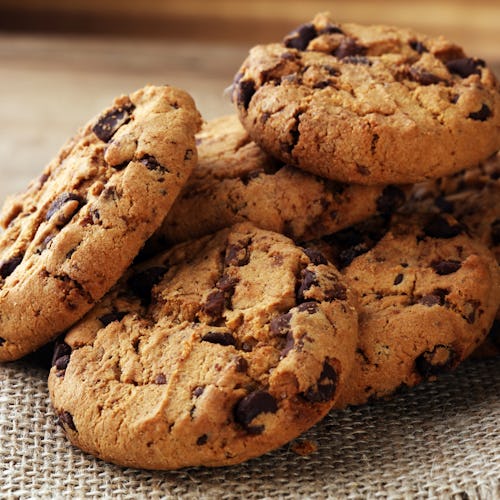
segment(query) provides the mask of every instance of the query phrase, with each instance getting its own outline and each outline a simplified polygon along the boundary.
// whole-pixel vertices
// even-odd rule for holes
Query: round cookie
[[[176,201],[161,227],[155,234],[151,243],[158,242],[175,243],[199,237],[240,222],[248,221],[261,228],[285,234],[298,242],[332,233],[366,218],[376,212],[389,213],[400,207],[405,200],[405,189],[394,186],[374,186],[350,185],[322,179],[282,163],[263,152],[251,139],[234,114],[218,118],[208,123],[197,136],[198,162],[189,181]]]
[[[461,224],[448,215],[423,215],[410,217],[395,217],[384,236],[367,252],[356,257],[343,271],[345,277],[360,296],[359,317],[359,336],[355,364],[348,381],[336,404],[337,408],[361,404],[373,398],[388,396],[401,387],[410,387],[454,368],[484,340],[493,323],[500,298],[500,281],[498,267],[492,254],[482,243],[469,237]]]
[[[414,182],[446,175],[474,165],[500,149],[500,87],[494,75],[483,60],[466,56],[463,49],[441,37],[433,38],[409,30],[385,26],[363,26],[355,24],[337,24],[326,14],[318,14],[311,23],[303,25],[279,43],[255,46],[236,75],[232,95],[243,124],[253,138],[262,148],[284,161],[323,177],[341,181],[365,184],[382,184]]]
[[[111,107],[89,123],[70,140],[37,180],[33,181],[25,193],[6,200],[0,223],[5,230],[0,236],[0,362],[16,359],[43,345],[84,315],[120,277],[150,235],[158,228],[196,162],[195,135],[202,121],[190,96],[183,91],[168,86],[160,87],[148,86],[127,96],[118,97]]]
[[[69,331],[64,341],[56,350],[49,380],[51,398],[62,425],[72,443],[102,459],[126,466],[153,469],[172,469],[194,465],[218,466],[238,463],[281,446],[314,424],[328,412],[346,381],[353,361],[357,335],[356,296],[344,283],[340,273],[319,254],[296,246],[285,236],[241,224],[197,240],[181,244],[132,269],[86,317]]]

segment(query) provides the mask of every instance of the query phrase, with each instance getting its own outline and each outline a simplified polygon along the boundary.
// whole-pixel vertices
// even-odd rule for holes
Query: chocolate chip
[[[304,248],[303,251],[314,265],[326,265],[329,263],[328,262],[324,255],[319,251],[315,249],[311,248]]]
[[[4,279],[11,275],[18,266],[22,262],[24,255],[17,255],[5,260],[0,262],[0,276]]]
[[[136,273],[129,278],[128,283],[133,293],[141,299],[144,304],[149,304],[151,300],[151,292],[154,285],[158,284],[169,268],[162,266],[155,266]]]
[[[251,79],[243,80],[238,83],[237,101],[237,105],[242,107],[247,110],[250,102],[256,90],[255,82]]]
[[[247,372],[248,368],[248,363],[246,359],[240,356],[236,358],[235,363],[235,367],[236,371],[240,373],[244,373]]]
[[[192,149],[186,149],[184,157],[184,161],[188,161],[192,158],[194,153]]]
[[[295,341],[292,330],[289,330],[286,336],[285,347],[281,350],[280,355],[280,359],[282,359],[287,356],[287,355],[293,348],[295,344]]]
[[[55,343],[51,366],[57,366],[58,362],[61,358],[65,358],[68,357],[68,362],[72,351],[71,347],[62,340],[59,340]]]
[[[127,311],[113,311],[111,312],[103,315],[98,318],[101,323],[102,323],[104,327],[113,322],[117,321],[121,321],[128,313]]]
[[[422,296],[418,302],[423,305],[428,306],[426,307],[431,307],[435,305],[441,305],[441,306],[445,304],[445,297],[449,294],[449,290],[446,289],[436,288],[429,294]]]
[[[440,210],[445,213],[452,213],[454,209],[454,204],[443,196],[439,196],[435,199],[434,203],[436,207]]]
[[[205,303],[202,307],[203,312],[210,316],[214,318],[220,318],[224,310],[225,304],[225,296],[223,291],[219,290],[215,290],[208,295]]]
[[[56,361],[54,366],[55,366],[57,370],[61,371],[66,370],[70,360],[70,355],[64,355],[59,357]]]
[[[205,445],[207,443],[208,439],[208,438],[207,434],[204,434],[197,438],[196,444],[199,446]]]
[[[419,54],[421,54],[428,51],[427,47],[421,42],[417,40],[410,40],[409,43],[410,47]]]
[[[345,37],[341,42],[339,46],[334,50],[333,55],[340,59],[342,59],[351,56],[364,56],[366,53],[366,48],[358,44],[355,39],[349,37]]]
[[[483,104],[481,108],[481,109],[476,112],[473,112],[468,115],[468,118],[470,118],[474,120],[483,122],[487,120],[488,118],[492,116],[492,112],[490,108],[485,104]]]
[[[203,394],[205,387],[206,386],[196,386],[192,391],[193,396],[197,398]]]
[[[300,26],[285,37],[283,41],[284,45],[288,48],[292,48],[303,51],[307,49],[309,42],[318,36],[317,30],[313,24],[309,23]]]
[[[165,375],[166,374],[160,373],[158,374],[157,374],[154,380],[154,383],[158,385],[163,385],[167,383],[167,379]]]
[[[408,74],[410,80],[414,81],[424,86],[435,84],[440,83],[438,82],[444,81],[440,77],[432,73],[419,68],[411,67]]]
[[[337,282],[332,284],[332,287],[324,291],[325,300],[329,301],[338,300],[347,300],[347,291],[345,286]]]
[[[491,225],[491,231],[490,235],[492,244],[496,246],[500,244],[500,219],[496,219]]]
[[[439,238],[448,239],[455,237],[463,232],[464,228],[461,224],[455,221],[450,223],[446,218],[438,214],[430,219],[424,228],[424,232],[427,236],[435,238]]]
[[[127,105],[112,109],[98,118],[98,120],[92,128],[92,130],[98,138],[104,142],[108,142],[119,128],[130,120],[131,114],[136,107],[131,103]]]
[[[404,277],[405,276],[401,273],[399,273],[395,278],[393,283],[394,285],[398,285],[403,281]]]
[[[224,346],[236,346],[236,340],[230,332],[210,331],[201,337],[201,340],[207,342]]]
[[[0,347],[4,345],[6,341],[7,340],[1,337],[0,338]]]
[[[161,172],[162,173],[166,173],[170,172],[168,168],[160,164],[157,159],[153,156],[148,154],[145,154],[140,160],[140,162],[146,166],[148,170]]]
[[[72,415],[67,411],[63,411],[58,414],[59,419],[59,423],[63,428],[66,426],[70,429],[77,432],[77,431]]]
[[[357,64],[363,65],[370,66],[373,64],[371,60],[364,56],[348,56],[342,59],[344,63]]]
[[[425,378],[438,375],[450,371],[453,367],[456,358],[456,354],[454,350],[451,346],[443,345],[436,345],[432,351],[426,351],[416,358],[415,365],[418,372]]]
[[[382,194],[378,197],[376,201],[376,206],[379,213],[386,214],[391,214],[399,208],[404,204],[406,198],[404,193],[401,189],[393,185],[389,185],[383,188]]]
[[[316,384],[307,389],[302,395],[303,398],[312,403],[318,403],[330,401],[334,397],[336,390],[338,377],[334,368],[325,360],[323,365],[323,369],[319,378]]]
[[[445,63],[449,72],[453,74],[456,74],[463,78],[465,78],[473,74],[481,74],[480,67],[485,67],[485,63],[482,59],[464,58],[460,58],[458,59],[450,60]]]
[[[301,273],[301,280],[297,292],[297,300],[300,302],[305,301],[304,292],[310,289],[314,285],[318,285],[316,274],[308,269],[304,269]]]
[[[364,166],[365,165],[356,164],[356,169],[360,175],[365,176],[369,176],[371,173],[368,167]]]
[[[249,424],[253,420],[259,415],[263,413],[276,413],[278,409],[277,403],[274,397],[266,391],[254,391],[238,401],[234,408],[234,420],[243,426],[248,428]]]
[[[309,314],[313,314],[317,312],[319,308],[317,302],[311,301],[307,301],[297,306],[297,310],[300,312],[306,312]]]
[[[240,241],[235,244],[231,244],[227,246],[225,257],[225,266],[237,266],[239,267],[247,265],[250,259],[250,251],[248,247],[250,244],[250,240],[246,241]]]
[[[291,313],[287,313],[276,317],[271,320],[270,325],[270,334],[277,336],[283,336],[287,334],[290,329],[290,322],[292,315]]]
[[[74,209],[70,214],[66,214],[58,221],[57,225],[62,226],[66,224],[85,203],[85,200],[80,196],[74,193],[69,193],[67,192],[60,195],[53,201],[48,210],[45,216],[45,220],[48,220],[57,212],[67,203],[71,201],[76,201],[77,203]]]
[[[232,277],[228,275],[224,274],[216,283],[216,287],[220,290],[227,293],[228,295],[232,295],[233,292],[234,294],[234,289],[237,283],[238,283],[238,279],[236,277]]]
[[[319,35],[326,34],[344,34],[344,33],[339,26],[331,24],[329,24],[324,28],[319,31]]]
[[[438,275],[446,275],[451,274],[457,271],[461,266],[461,262],[454,260],[440,260],[431,262],[431,266]]]

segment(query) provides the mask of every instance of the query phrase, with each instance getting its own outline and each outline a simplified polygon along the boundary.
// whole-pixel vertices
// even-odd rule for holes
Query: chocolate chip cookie
[[[84,315],[121,276],[148,237],[158,228],[196,162],[195,135],[202,121],[190,96],[183,91],[168,87],[149,86],[130,95],[117,98],[111,107],[89,123],[67,143],[38,179],[33,182],[25,193],[7,200],[0,221],[4,231],[0,237],[0,361],[16,359],[43,345]]]
[[[284,161],[323,177],[341,181],[368,184],[415,182],[446,175],[474,165],[500,149],[500,86],[493,73],[482,59],[467,56],[461,47],[440,37],[434,38],[400,28],[335,23],[328,14],[318,14],[312,22],[301,26],[278,43],[254,47],[236,75],[232,95],[242,122],[252,137],[262,148]]]
[[[345,388],[336,404],[340,408],[363,403],[372,398],[388,396],[401,387],[411,387],[424,380],[431,379],[454,368],[482,342],[492,326],[500,298],[500,285],[498,267],[494,257],[485,245],[466,234],[464,226],[448,215],[431,214],[411,217],[395,217],[388,227],[386,234],[367,251],[355,257],[342,273],[360,295],[359,320],[359,339],[355,364]]]
[[[374,213],[390,213],[402,205],[405,200],[405,187],[387,186],[366,186],[329,181],[284,164],[265,153],[251,139],[235,115],[218,118],[208,123],[197,137],[198,165],[151,243],[155,241],[174,243],[196,238],[239,222],[248,221],[262,228],[282,233],[299,242],[332,233],[366,218]]]
[[[338,271],[317,252],[301,249],[285,236],[255,228],[245,223],[198,240],[181,244],[133,268],[84,319],[71,329],[56,351],[49,381],[51,397],[61,424],[73,444],[103,459],[126,466],[154,469],[171,469],[193,465],[216,466],[234,464],[281,446],[311,426],[329,411],[346,381],[353,361],[357,335],[356,298]]]

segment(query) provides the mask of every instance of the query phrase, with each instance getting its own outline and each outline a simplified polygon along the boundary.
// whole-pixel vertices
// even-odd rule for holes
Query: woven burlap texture
[[[0,367],[0,438],[1,498],[122,498],[127,499],[148,498],[346,498],[463,498],[500,499],[500,359],[486,361],[468,362],[456,371],[431,384],[426,384],[392,399],[341,412],[331,412],[326,419],[301,438],[317,444],[317,451],[307,456],[299,456],[288,446],[239,466],[214,469],[194,468],[171,472],[156,472],[127,469],[104,463],[74,448],[67,442],[50,405],[46,384],[47,372],[20,362]]]

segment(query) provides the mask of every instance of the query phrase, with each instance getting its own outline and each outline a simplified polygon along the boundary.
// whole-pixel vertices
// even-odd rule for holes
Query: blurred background
[[[500,74],[500,0],[421,0],[417,1],[383,0],[304,1],[300,0],[120,0],[0,0],[0,204],[8,193],[22,189],[32,177],[37,175],[73,132],[109,104],[116,95],[127,93],[148,83],[160,84],[167,83],[182,87],[191,93],[204,117],[208,119],[233,111],[225,91],[251,45],[279,40],[295,26],[311,19],[316,12],[329,10],[339,22],[379,23],[400,25],[430,34],[441,34],[464,46],[469,54],[486,59]]]

